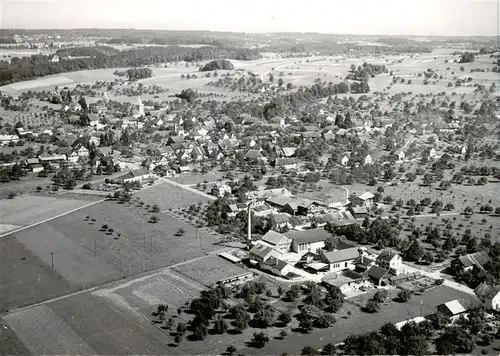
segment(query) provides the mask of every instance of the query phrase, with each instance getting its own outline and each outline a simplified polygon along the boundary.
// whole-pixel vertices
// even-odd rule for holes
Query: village
[[[24,282],[2,286],[0,304],[7,353],[69,354],[82,351],[63,342],[37,344],[35,334],[22,322],[35,312],[45,316],[34,323],[36,330],[44,320],[58,325],[54,330],[43,330],[46,341],[79,327],[68,316],[76,300],[99,300],[101,313],[110,306],[126,312],[126,317],[110,311],[110,319],[137,323],[110,348],[115,353],[229,354],[321,354],[405,354],[492,352],[499,349],[500,275],[500,162],[498,90],[495,77],[498,67],[498,48],[482,48],[474,53],[444,46],[429,53],[374,53],[356,47],[357,53],[267,53],[258,59],[174,61],[137,66],[70,71],[0,86],[0,191],[3,216],[0,233],[3,248],[12,256],[4,265],[11,279]],[[52,46],[46,60],[55,66],[74,61],[99,58],[98,51],[112,52],[99,37],[73,39],[82,47]],[[81,337],[72,331],[68,339],[87,353],[105,353],[96,335],[89,332],[99,313],[79,314],[87,323]],[[405,349],[363,349],[364,342],[386,332],[387,323],[396,326]],[[39,291],[40,277],[49,282]],[[416,333],[407,341],[405,332]]]

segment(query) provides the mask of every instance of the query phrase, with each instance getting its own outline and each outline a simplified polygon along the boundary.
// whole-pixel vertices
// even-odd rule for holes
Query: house
[[[312,220],[312,224],[316,227],[322,227],[328,224],[332,226],[338,226],[336,227],[347,226],[357,224],[357,222],[349,211],[340,211],[336,212],[315,215]]]
[[[363,206],[357,206],[352,208],[352,212],[355,218],[358,219],[363,218],[368,216],[369,214],[367,207]]]
[[[271,256],[262,263],[260,265],[261,269],[266,270],[277,276],[287,276],[292,273],[295,269],[292,265],[281,259]]]
[[[282,253],[277,250],[275,250],[272,246],[262,242],[258,241],[249,251],[249,257],[251,262],[261,265],[265,261],[271,257],[279,259],[282,257]]]
[[[61,60],[60,59],[58,55],[55,55],[51,58],[51,62],[53,63],[57,63]]]
[[[402,257],[398,254],[388,249],[384,249],[379,255],[376,260],[377,265],[382,268],[390,271],[391,273],[398,274],[397,271],[401,270],[402,264]]]
[[[397,330],[401,330],[405,324],[412,323],[419,324],[427,320],[422,316],[417,316],[417,317],[399,322],[394,324]]]
[[[429,158],[433,159],[437,157],[437,153],[435,148],[432,148],[430,149],[428,154]]]
[[[341,292],[347,295],[348,291],[352,293],[352,290],[358,290],[363,287],[370,288],[370,284],[368,280],[364,275],[348,269],[340,272],[332,272],[326,273],[324,277],[321,279],[321,283],[327,288],[334,287],[340,288]]]
[[[119,178],[122,179],[124,183],[135,182],[141,182],[148,179],[153,178],[154,175],[144,168],[139,168],[141,169],[136,169],[132,170],[127,174]]]
[[[215,184],[214,185],[212,189],[212,195],[220,197],[224,197],[226,194],[230,194],[232,193],[232,189],[231,188],[228,184],[219,182]]]
[[[369,279],[377,286],[381,286],[389,284],[389,281],[390,275],[389,271],[385,269],[375,265],[373,265],[366,270],[366,274]]]
[[[291,158],[277,158],[275,161],[275,167],[287,170],[294,170],[298,169],[299,165],[299,161],[297,159]]]
[[[74,148],[74,152],[76,152],[79,157],[88,157],[89,155],[89,150],[82,145],[80,144]]]
[[[66,161],[67,159],[66,155],[50,155],[45,156],[38,156],[40,163],[49,162],[47,163],[53,162],[57,162]]]
[[[355,260],[359,258],[363,251],[356,247],[352,247],[346,249],[330,251],[327,252],[323,251],[320,252],[321,260],[329,265],[329,272],[337,272],[345,269],[349,269],[354,270],[356,265]]]
[[[170,136],[167,141],[167,144],[181,143],[184,142],[184,136],[180,135],[176,136]]]
[[[193,159],[197,162],[203,161],[204,157],[204,151],[199,146],[195,146],[191,152],[191,155]]]
[[[372,206],[373,204],[373,198],[376,196],[372,193],[370,192],[366,192],[357,197],[361,202],[361,206],[367,207],[367,208]]]
[[[460,256],[452,261],[451,264],[452,270],[457,274],[464,272],[470,271],[475,268],[479,270],[484,270],[484,265],[489,262],[490,259],[487,250],[478,252],[466,255]]]
[[[348,162],[349,162],[349,158],[345,155],[344,155],[341,160],[342,161],[340,161],[343,166],[347,166]]]
[[[285,214],[271,214],[271,219],[270,217],[271,223],[271,229],[275,230],[276,231],[281,232],[290,228],[290,219],[289,215]]]
[[[322,228],[318,228],[301,231],[290,231],[284,234],[292,240],[292,251],[302,255],[310,251],[316,253],[320,250],[324,248],[326,238],[331,237],[331,234]]]
[[[284,157],[289,158],[295,156],[295,155],[297,148],[295,147],[283,147],[281,150],[281,155]]]
[[[0,145],[5,145],[11,143],[9,142],[17,143],[19,140],[19,136],[17,135],[0,135]]]
[[[269,230],[263,237],[262,235],[261,241],[265,242],[276,250],[282,253],[288,253],[290,250],[291,245],[292,241],[290,238],[284,235],[272,230]]]
[[[80,157],[76,151],[74,151],[69,154],[68,159],[69,162],[74,164],[78,162],[80,158]]]
[[[441,304],[436,307],[437,308],[437,312],[442,314],[452,319],[452,320],[456,320],[460,315],[462,315],[467,312],[466,308],[461,304],[459,300],[453,300],[448,302]]]
[[[403,150],[398,150],[395,154],[395,155],[397,159],[397,160],[402,161],[405,159],[405,154]]]
[[[500,285],[491,286],[485,283],[481,283],[474,291],[485,307],[485,308],[489,310],[500,311]]]
[[[363,161],[363,165],[365,166],[367,165],[371,165],[373,164],[373,160],[371,155],[369,154],[367,154],[364,159]]]

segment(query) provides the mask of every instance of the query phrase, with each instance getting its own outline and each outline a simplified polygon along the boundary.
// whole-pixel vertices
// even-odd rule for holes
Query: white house
[[[369,154],[368,153],[364,159],[364,163],[363,164],[364,166],[368,165],[372,165],[373,164],[373,160],[371,155]]]
[[[484,304],[485,308],[489,310],[500,311],[500,285],[492,286],[485,283],[481,283],[474,291],[475,293],[482,302]]]
[[[387,249],[382,251],[379,255],[376,260],[376,263],[381,267],[395,274],[400,270],[401,270],[402,264],[402,259],[400,255],[390,250]]]
[[[55,55],[51,58],[51,62],[53,63],[57,63],[61,60],[60,59],[58,55]]]
[[[289,252],[291,246],[292,240],[286,236],[275,231],[271,230],[269,230],[261,239],[261,241],[263,241],[270,245],[276,250],[282,253],[286,253]]]
[[[292,251],[302,255],[308,252],[318,253],[325,245],[325,241],[327,238],[332,236],[331,234],[322,228],[317,228],[301,231],[291,231],[284,234],[285,235],[292,240]]]
[[[437,157],[437,153],[435,149],[436,148],[431,148],[429,152],[429,158],[433,159]]]
[[[19,140],[19,136],[15,135],[0,135],[0,145],[5,145],[11,142],[17,143]]]
[[[321,251],[321,260],[329,265],[329,272],[337,272],[346,269],[354,270],[356,265],[355,261],[360,257],[360,253],[364,252],[357,247],[353,247],[345,249],[332,251],[327,252]]]
[[[348,164],[349,160],[349,159],[345,154],[341,160],[341,164],[344,166],[346,166]]]
[[[139,169],[131,170],[128,174],[123,177],[123,181],[124,183],[131,182],[140,182],[154,177],[154,175],[150,173],[150,172],[143,168]]]
[[[212,189],[212,193],[214,196],[223,197],[227,194],[231,194],[232,190],[230,186],[228,184],[224,183],[218,183],[214,185]]]

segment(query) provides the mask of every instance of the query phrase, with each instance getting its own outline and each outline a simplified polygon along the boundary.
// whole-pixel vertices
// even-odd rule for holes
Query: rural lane
[[[14,230],[11,230],[7,232],[0,235],[0,238],[4,237],[8,235],[22,231],[30,228],[44,223],[58,218],[72,213],[90,206],[103,202],[106,199],[101,199],[97,201],[95,201],[90,203],[76,208],[49,218],[26,226],[23,226]]]
[[[178,187],[194,193],[211,200],[215,200],[218,199],[214,196],[201,192],[199,190],[189,187],[191,186],[181,184],[167,179],[165,178],[159,178],[163,181],[167,183]]]
[[[227,247],[212,251],[204,255],[168,266],[146,272],[139,275],[132,276],[122,279],[112,281],[101,285],[88,288],[37,303],[27,306],[10,310],[0,315],[0,316],[4,316],[47,304],[82,294],[98,291],[102,290],[108,292],[108,293],[121,288],[126,287],[138,281],[158,275],[166,273],[170,275],[173,273],[172,268],[200,260],[207,257],[207,256],[214,255],[231,250],[233,248]]]

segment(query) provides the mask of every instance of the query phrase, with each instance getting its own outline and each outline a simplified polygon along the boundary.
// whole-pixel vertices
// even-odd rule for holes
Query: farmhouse
[[[137,169],[129,171],[129,173],[119,178],[122,179],[124,183],[133,182],[141,182],[148,179],[152,178],[153,176],[149,171],[143,168],[139,169]]]
[[[382,251],[379,255],[376,260],[376,262],[380,267],[390,271],[394,274],[398,274],[396,273],[401,269],[402,263],[402,259],[400,255],[390,250],[387,249]]]
[[[298,168],[299,166],[299,162],[297,159],[291,158],[277,158],[275,161],[275,167],[277,168],[281,168],[287,170],[294,170]]]
[[[437,312],[449,317],[453,320],[457,319],[459,316],[465,314],[467,311],[465,307],[461,304],[459,300],[454,300],[441,304],[436,307],[437,308]]]
[[[249,253],[250,261],[257,264],[261,264],[269,258],[273,257],[278,259],[282,257],[282,253],[276,250],[270,245],[264,242],[259,241],[250,249]]]
[[[366,272],[367,277],[377,286],[381,286],[389,284],[389,279],[391,276],[388,270],[382,268],[375,265],[369,267]]]
[[[474,291],[485,307],[485,308],[489,310],[500,311],[500,285],[492,286],[485,283],[481,283]]]
[[[456,275],[462,272],[466,272],[471,270],[475,268],[479,270],[484,270],[483,266],[488,263],[490,259],[486,251],[478,252],[458,257],[451,262],[451,266]]]
[[[275,257],[271,257],[267,259],[259,266],[264,270],[266,270],[277,276],[287,276],[289,275],[295,270],[293,266],[288,263],[287,262]]]
[[[291,231],[284,234],[292,240],[292,251],[302,255],[308,252],[312,252],[316,253],[320,250],[324,248],[325,242],[326,239],[332,235],[322,228],[317,228],[301,231]]]
[[[276,231],[281,232],[290,228],[290,217],[286,214],[271,214],[271,219],[270,217],[271,223],[271,229]]]

